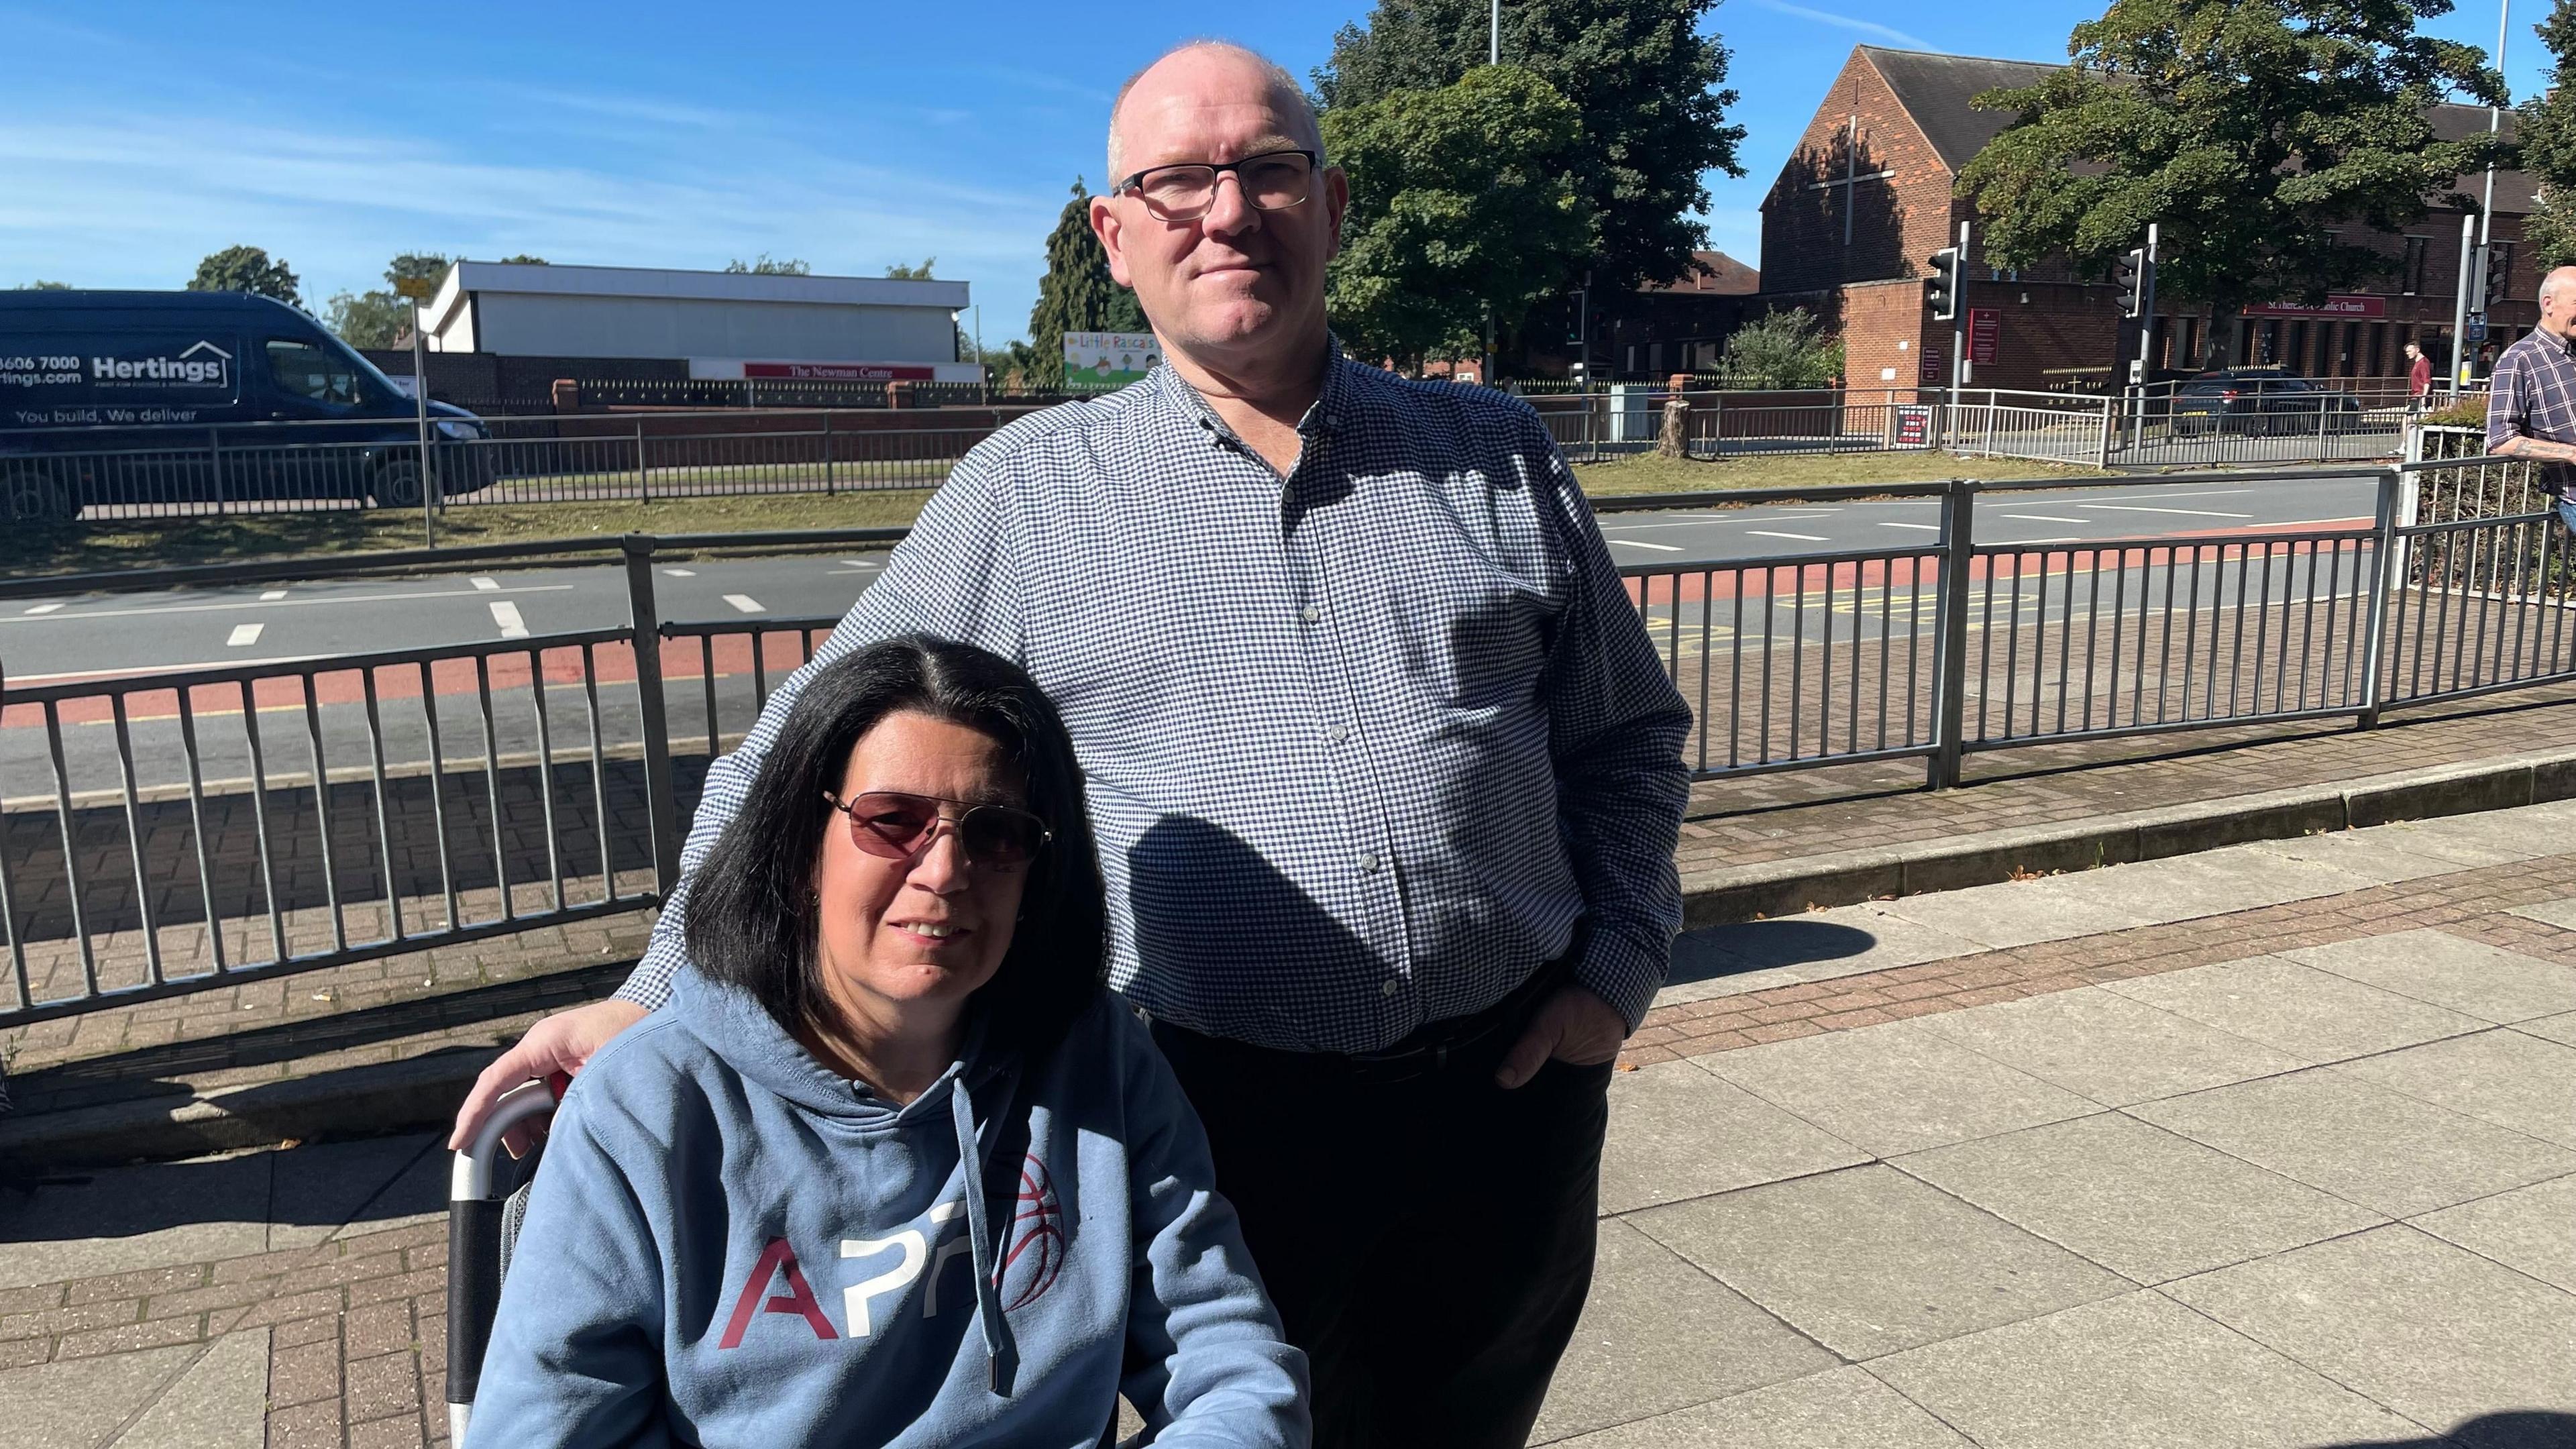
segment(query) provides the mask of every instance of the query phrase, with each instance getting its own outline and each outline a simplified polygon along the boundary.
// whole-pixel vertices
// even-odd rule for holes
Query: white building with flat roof
[[[692,377],[979,381],[980,368],[956,360],[954,315],[969,305],[969,285],[964,281],[778,275],[663,269],[472,262],[451,266],[428,307],[424,343],[432,351],[563,357],[688,359]]]

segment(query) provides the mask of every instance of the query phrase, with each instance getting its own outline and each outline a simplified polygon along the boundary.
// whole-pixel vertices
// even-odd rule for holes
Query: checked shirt
[[[1574,975],[1636,1024],[1663,978],[1681,912],[1673,850],[1689,781],[1678,751],[1691,719],[1664,672],[1564,459],[1525,403],[1482,389],[1406,381],[1334,355],[1286,479],[1243,444],[1168,365],[1112,396],[1057,405],[1011,424],[967,454],[824,648],[771,699],[741,748],[712,767],[683,858],[692,871],[741,802],[805,676],[865,643],[913,631],[973,642],[1022,664],[1059,704],[1081,761],[1110,906],[1112,985],[1155,1016],[1203,1033],[1283,1050],[1365,1052],[1497,1002],[1584,936]],[[647,956],[619,994],[654,1007],[681,961],[685,886],[658,921]]]
[[[2564,443],[2576,443],[2576,357],[2572,357],[2567,342],[2537,328],[2509,346],[2499,358],[2491,374],[2486,436],[2489,452],[2505,439],[2517,435]],[[2565,464],[2535,463],[2533,478],[2554,496],[2565,498],[2576,471]]]

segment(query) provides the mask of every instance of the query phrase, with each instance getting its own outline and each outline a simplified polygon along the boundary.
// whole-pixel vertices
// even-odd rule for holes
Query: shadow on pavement
[[[13,1075],[9,1085],[21,1116],[115,1101],[193,1093],[190,1074],[225,1071],[319,1056],[434,1030],[566,1007],[611,994],[631,970],[633,960],[618,960],[532,977],[266,1025],[197,1039],[78,1060]],[[498,1034],[515,1040],[517,1031]]]
[[[415,1132],[408,1135],[289,1147],[212,1158],[58,1173],[0,1182],[0,1252],[0,1272],[17,1281],[45,1281],[47,1275],[10,1270],[9,1258],[50,1244],[103,1243],[158,1235],[205,1239],[209,1229],[228,1242],[232,1225],[333,1228],[349,1222],[369,1223],[445,1212],[450,1161],[440,1133]]]
[[[1877,944],[1877,937],[1863,929],[1821,920],[1787,919],[1685,933],[1676,940],[1667,985],[1688,984],[1801,963],[1844,959],[1866,952]],[[1746,950],[1748,932],[1758,940],[1758,952]]]
[[[2576,1415],[2540,1410],[2483,1414],[2455,1425],[2446,1435],[2419,1439],[2338,1442],[2317,1449],[2433,1449],[2437,1446],[2456,1446],[2460,1449],[2576,1449]]]

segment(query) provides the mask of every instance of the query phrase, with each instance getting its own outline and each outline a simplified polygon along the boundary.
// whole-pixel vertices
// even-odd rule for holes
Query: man
[[[1205,42],[1177,49],[1131,80],[1112,109],[1109,194],[1090,205],[1114,277],[1138,293],[1165,366],[1108,399],[1060,405],[1008,427],[964,459],[826,651],[911,629],[965,639],[1019,659],[1061,704],[1081,756],[1112,909],[1113,983],[1145,1011],[1208,1128],[1220,1178],[1293,1339],[1311,1355],[1321,1445],[1520,1446],[1588,1291],[1609,1064],[1664,976],[1681,903],[1671,855],[1688,786],[1678,747],[1689,725],[1565,463],[1525,405],[1485,390],[1408,382],[1340,357],[1325,328],[1325,274],[1349,195],[1293,79],[1248,50]],[[661,998],[680,958],[681,891],[620,997],[547,1020],[483,1076],[464,1120],[517,1080],[568,1070]],[[738,751],[712,769],[685,856],[693,865],[732,812],[796,689],[791,679]]]
[[[2576,267],[2562,266],[2546,274],[2539,293],[2539,327],[2504,350],[2491,375],[2486,430],[2488,453],[2532,461],[2534,482],[2556,499],[2556,512],[2567,527],[2576,531],[2576,494],[2568,486],[2576,476],[2576,404],[2576,357],[2570,357],[2570,334],[2576,334]]]
[[[2409,412],[2420,413],[2427,407],[2432,378],[2432,367],[2430,359],[2416,342],[2410,341],[2404,345],[2404,353],[2408,360]]]

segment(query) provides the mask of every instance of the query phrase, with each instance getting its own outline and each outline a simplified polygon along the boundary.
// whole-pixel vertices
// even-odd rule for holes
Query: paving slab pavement
[[[2576,839],[2561,808],[2440,821],[2438,851],[2411,825],[2216,851],[2189,873],[2142,865],[1949,893],[1947,920],[2028,922],[2004,948],[1870,904],[1698,933],[1614,1081],[1596,1287],[1533,1441],[1592,1449],[1886,1449],[2444,1445],[2521,1449],[2576,1444],[2576,1012]],[[445,1442],[443,1160],[425,1134],[82,1173],[0,1196],[0,1393],[13,1446],[428,1446]],[[2065,936],[2041,919],[2055,902],[2088,929]],[[2100,929],[2106,902],[2138,923]]]

